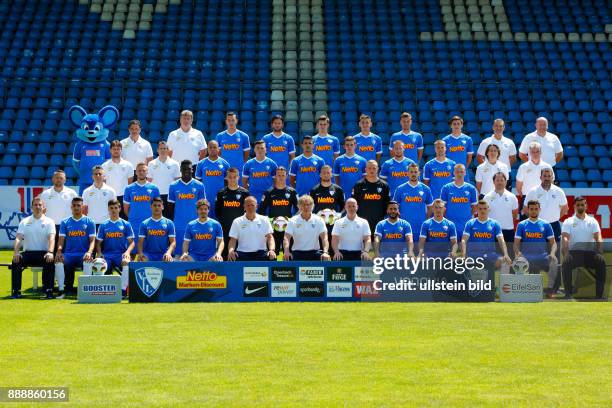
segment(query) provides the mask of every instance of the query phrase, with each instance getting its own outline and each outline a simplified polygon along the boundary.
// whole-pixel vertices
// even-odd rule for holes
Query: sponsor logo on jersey
[[[404,201],[410,203],[410,202],[417,203],[423,202],[423,198],[419,196],[406,196],[404,199]],[[420,193],[422,193],[421,191]]]
[[[229,207],[236,208],[240,207],[240,202],[238,201],[224,201],[223,204],[224,207]]]
[[[213,238],[212,234],[208,233],[197,233],[193,235],[196,240],[210,240]]]
[[[101,152],[100,150],[96,150],[88,149],[89,150],[85,150],[85,156],[92,157],[97,157],[101,156]]]
[[[147,195],[137,195],[132,198],[132,201],[137,202],[146,202],[151,201],[151,197]]]
[[[451,197],[451,203],[468,203],[469,201],[467,197]]]
[[[273,199],[272,202],[272,206],[287,206],[290,204],[288,200],[280,199]]]
[[[124,237],[124,233],[122,232],[106,232],[105,234],[105,238],[109,239],[112,238],[120,238]]]
[[[448,171],[434,171],[433,174],[434,177],[438,177],[443,178],[452,176],[450,175],[452,174]]]
[[[403,238],[403,234],[401,233],[386,233],[384,237],[386,239],[401,239]]]
[[[306,167],[302,167],[299,169],[300,173],[316,173],[317,170],[315,166],[308,166]]]
[[[286,150],[286,146],[270,146],[270,151],[275,153],[280,152],[285,152]]]
[[[488,232],[474,232],[474,237],[477,238],[485,238],[489,239],[493,237],[492,233]]]
[[[364,196],[364,200],[381,200],[382,198],[383,197],[379,194],[371,193],[366,193]]]
[[[178,194],[177,198],[182,200],[186,200],[195,199],[195,197],[196,197],[194,193],[178,193]]]
[[[317,145],[316,147],[315,145],[315,150],[318,151],[331,151],[332,149],[331,145]]]
[[[251,175],[252,178],[263,178],[271,176],[269,175],[271,174],[267,171],[261,171],[259,172],[253,172]]]
[[[220,170],[206,170],[205,175],[211,177],[215,177],[222,176],[222,171]]]
[[[335,198],[333,197],[317,197],[317,203],[320,204],[334,204],[335,202]]]
[[[543,234],[540,232],[525,232],[526,239],[527,238],[539,239],[543,238]]]
[[[409,175],[408,171],[392,171],[391,173],[391,177],[408,177]]]
[[[451,146],[449,149],[450,152],[461,152],[466,150],[465,146],[459,145],[461,146]]]
[[[223,144],[222,147],[223,150],[238,150],[240,146],[240,145],[236,143],[230,143],[232,144],[227,143],[229,144]]]
[[[86,236],[86,235],[85,231],[81,230],[72,230],[74,231],[70,231],[66,234],[70,237],[82,237]]]
[[[166,234],[166,230],[162,229],[148,229],[147,231],[147,235],[150,236],[165,236]]]
[[[341,170],[342,173],[358,173],[359,171],[360,170],[356,167],[342,167]]]
[[[429,231],[429,233],[428,233],[431,238],[446,238],[448,237],[448,233],[447,232],[439,231]]]
[[[410,149],[415,149],[416,147],[416,145],[411,143],[406,143],[405,142],[404,147],[405,150]]]
[[[359,146],[359,151],[362,152],[374,152],[375,150],[374,146],[370,145],[368,146]]]

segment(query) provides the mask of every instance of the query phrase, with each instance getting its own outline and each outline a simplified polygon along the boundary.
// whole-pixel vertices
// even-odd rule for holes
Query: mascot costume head
[[[76,135],[78,139],[73,152],[73,165],[76,171],[79,175],[78,186],[79,184],[79,194],[82,195],[84,189],[93,184],[92,173],[92,168],[97,165],[101,165],[107,160],[111,158],[110,151],[110,145],[107,140],[109,133],[109,129],[113,127],[117,122],[119,117],[119,112],[117,108],[109,105],[104,107],[97,113],[88,114],[81,106],[76,105],[71,107],[68,112],[69,118],[73,125],[77,127]]]

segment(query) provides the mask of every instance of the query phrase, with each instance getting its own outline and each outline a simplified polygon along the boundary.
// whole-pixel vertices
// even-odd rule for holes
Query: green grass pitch
[[[71,300],[41,300],[27,295],[23,300],[9,300],[10,272],[5,267],[0,275],[0,386],[70,386],[70,403],[58,406],[96,407],[131,406],[349,406],[537,406],[612,406],[612,367],[610,354],[612,310],[608,302],[546,302],[539,304],[348,303],[146,304],[80,305]],[[31,286],[31,274],[24,272],[24,290]],[[7,262],[11,252],[2,251],[0,261]]]

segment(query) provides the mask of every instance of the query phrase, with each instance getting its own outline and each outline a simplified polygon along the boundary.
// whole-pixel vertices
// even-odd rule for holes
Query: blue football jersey
[[[127,249],[129,245],[128,239],[134,239],[134,234],[131,226],[129,222],[120,218],[115,221],[110,220],[110,219],[101,224],[98,229],[97,240],[102,242],[102,252],[105,254],[110,254],[115,255],[124,253]]]
[[[459,137],[455,137],[451,135],[448,135],[442,139],[446,143],[447,155],[448,158],[456,163],[465,165],[467,171],[467,160],[468,154],[473,154],[473,143],[472,138],[462,133]],[[466,171],[466,181],[470,180]]]
[[[376,154],[382,154],[382,139],[378,135],[371,133],[367,136],[360,134],[355,135],[356,149],[356,153],[366,159],[366,161],[372,160],[376,160]]]
[[[521,239],[521,251],[527,258],[534,257],[546,257],[548,254],[548,240],[555,237],[551,224],[541,219],[539,219],[533,223],[529,218],[520,222],[517,226],[515,237]]]
[[[344,190],[345,200],[352,196],[352,190],[355,183],[365,176],[366,160],[362,157],[356,154],[350,158],[345,154],[340,156],[335,160],[333,168],[333,174],[339,178],[339,186]]]
[[[284,167],[289,171],[289,155],[295,153],[295,143],[293,137],[285,133],[283,133],[278,137],[271,133],[261,137],[265,144],[267,153],[266,152],[267,157],[274,161],[278,167]]]
[[[424,148],[422,135],[420,133],[412,131],[407,134],[400,131],[393,134],[390,139],[389,144],[389,149],[392,149],[395,141],[398,140],[402,141],[404,144],[404,155],[415,162],[418,162],[418,151]]]
[[[151,217],[141,222],[139,230],[139,239],[144,236],[143,252],[157,254],[164,253],[168,250],[169,242],[169,238],[175,237],[175,227],[173,222],[165,217],[155,220]]]
[[[422,225],[419,238],[425,238],[425,245],[424,250],[426,255],[432,257],[444,257],[450,252],[451,248],[450,244],[453,239],[457,241],[457,234],[455,224],[451,221],[445,218],[439,221],[432,217],[425,221]]]
[[[322,158],[326,164],[333,167],[334,159],[334,154],[340,154],[340,146],[339,141],[337,137],[331,135],[323,136],[317,135],[313,137],[314,149],[314,154]]]
[[[295,188],[298,194],[298,196],[307,195],[314,186],[320,182],[320,171],[324,164],[323,159],[318,156],[313,154],[310,158],[303,155],[296,157],[291,163],[290,175],[296,177],[296,184]]]
[[[491,255],[496,253],[496,240],[498,236],[503,236],[500,224],[495,220],[488,218],[486,221],[482,222],[477,218],[471,218],[465,225],[463,232],[463,237],[467,237],[467,247],[468,255],[472,257],[482,255]]]
[[[220,157],[217,160],[213,161],[207,157],[198,163],[196,169],[196,177],[204,183],[205,190],[205,194],[210,203],[209,217],[215,218],[214,207],[215,209],[215,201],[217,192],[224,188],[225,179],[227,171],[231,166],[226,160]]]
[[[221,155],[232,167],[238,168],[241,174],[245,162],[244,159],[244,152],[250,150],[250,140],[248,135],[244,132],[238,130],[233,134],[229,134],[227,130],[217,134],[216,140],[219,144]]]
[[[454,182],[446,184],[442,189],[440,197],[446,204],[446,217],[454,223],[457,229],[458,235],[461,235],[465,224],[469,219],[473,218],[472,206],[478,205],[478,192],[474,186],[466,182],[464,182],[462,186],[458,187]]]
[[[198,217],[197,214],[196,203],[198,200],[206,198],[205,188],[203,184],[195,179],[191,179],[189,183],[185,183],[180,179],[173,182],[169,187],[168,202],[174,203],[174,225],[177,230],[184,230],[187,224]]]
[[[216,243],[217,238],[223,238],[223,234],[221,224],[215,220],[209,219],[203,223],[202,223],[197,219],[190,222],[185,229],[184,240],[189,242],[189,252],[195,260],[207,261],[215,254],[217,246]]]
[[[255,158],[248,160],[244,166],[243,171],[243,177],[249,178],[249,192],[260,202],[265,191],[272,187],[274,182],[273,178],[276,172],[278,166],[274,161],[267,157],[263,161],[259,161]]]
[[[78,162],[79,173],[80,173],[79,179],[81,184],[86,185],[90,185],[93,183],[92,172],[92,168],[97,165],[101,165],[106,161],[111,158],[110,149],[110,144],[107,140],[100,142],[92,143],[88,143],[81,140],[78,140],[74,148],[73,155],[73,159]]]
[[[412,229],[409,223],[402,219],[398,219],[394,224],[387,218],[377,223],[375,230],[375,235],[381,236],[381,242],[405,242],[408,235],[412,235]]]
[[[74,254],[83,255],[89,250],[89,238],[96,235],[96,229],[94,221],[91,218],[84,216],[77,220],[71,216],[61,221],[59,228],[59,236],[65,237],[65,241],[63,251],[66,254]]]
[[[392,158],[384,162],[381,167],[380,173],[380,177],[384,179],[388,183],[390,190],[390,196],[393,196],[397,187],[409,181],[408,170],[410,165],[415,163],[414,161],[404,156],[403,160],[399,161],[396,158]]]
[[[423,179],[429,181],[429,186],[432,192],[434,199],[440,198],[440,194],[443,186],[453,181],[454,177],[454,172],[455,162],[447,158],[444,162],[440,162],[435,158],[430,160],[424,165],[423,172]]]
[[[126,187],[123,200],[124,202],[129,204],[128,220],[135,231],[139,231],[140,223],[151,216],[151,205],[153,198],[161,196],[158,188],[155,184],[147,182],[143,186],[137,182],[135,182]]]
[[[405,183],[396,188],[396,190],[393,196],[393,200],[398,202],[400,209],[400,217],[410,223],[413,231],[420,231],[422,223],[425,221],[427,214],[427,207],[433,204],[433,199],[429,187],[420,182],[415,186],[413,186],[409,183]]]

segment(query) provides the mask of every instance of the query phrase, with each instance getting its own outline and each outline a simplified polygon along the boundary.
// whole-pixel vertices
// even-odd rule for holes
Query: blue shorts
[[[537,274],[541,271],[548,272],[550,267],[550,261],[546,255],[529,255],[523,254],[529,263],[529,273],[533,274]]]
[[[159,262],[163,260],[163,257],[164,253],[147,253],[145,252],[144,254],[147,258],[149,262]]]
[[[190,254],[194,261],[203,262],[208,262],[212,256],[216,253],[200,254],[194,253],[190,253]]]
[[[63,253],[64,259],[64,267],[67,268],[81,268],[82,270],[83,264],[83,259],[84,253],[82,254],[65,253],[64,255]]]
[[[105,259],[107,263],[107,269],[110,273],[114,269],[121,271],[122,269],[122,264],[121,266],[122,258],[122,253],[109,253],[107,254],[103,254]]]

